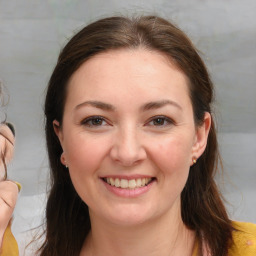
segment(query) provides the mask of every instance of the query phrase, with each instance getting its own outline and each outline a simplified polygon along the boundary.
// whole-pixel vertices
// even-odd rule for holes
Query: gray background
[[[9,105],[1,111],[8,113],[8,120],[15,124],[17,134],[15,158],[9,168],[10,177],[22,183],[23,187],[15,213],[14,231],[19,240],[20,246],[24,246],[25,240],[23,231],[41,223],[45,200],[45,193],[48,176],[48,168],[43,131],[44,120],[43,113],[43,104],[46,85],[60,50],[74,32],[86,24],[99,18],[111,15],[138,13],[147,14],[158,14],[175,22],[187,33],[200,51],[207,64],[216,87],[216,100],[215,109],[219,133],[219,141],[223,159],[225,174],[219,181],[221,187],[228,202],[227,206],[232,218],[245,221],[256,222],[256,46],[256,0],[182,0],[178,1],[164,0],[143,0],[139,1],[111,0],[76,0],[72,1],[62,0],[0,0],[0,77],[4,83],[10,96]]]

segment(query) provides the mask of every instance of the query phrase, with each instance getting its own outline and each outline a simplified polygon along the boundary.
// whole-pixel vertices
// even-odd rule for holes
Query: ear
[[[60,142],[60,143],[62,147],[63,139],[63,133],[61,128],[60,125],[59,121],[55,120],[53,122],[53,127],[54,131]]]
[[[207,142],[209,133],[211,126],[211,117],[210,113],[206,112],[205,112],[203,124],[196,128],[196,132],[195,141],[192,150],[192,158],[194,158],[198,159],[203,153],[207,145]]]
[[[55,120],[54,119],[53,124],[54,131],[60,142],[62,149],[63,149],[63,133],[61,128],[60,125],[59,121]],[[60,157],[60,160],[63,165],[67,166],[67,163],[65,158],[65,154],[64,149],[63,152]]]

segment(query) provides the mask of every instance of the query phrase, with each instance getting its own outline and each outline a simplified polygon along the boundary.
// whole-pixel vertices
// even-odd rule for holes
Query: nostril
[[[115,148],[112,149],[110,154],[113,160],[120,163],[121,165],[129,167],[140,163],[142,161],[146,159],[146,152],[141,148],[139,149],[135,148],[127,150],[127,149],[115,147]]]

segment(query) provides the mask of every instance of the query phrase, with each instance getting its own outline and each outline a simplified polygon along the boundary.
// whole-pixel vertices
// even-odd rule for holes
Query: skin
[[[1,180],[0,183],[0,247],[1,249],[3,236],[7,226],[12,216],[14,210],[18,195],[18,189],[17,185],[13,182],[8,180]],[[8,164],[12,158],[14,149],[14,136],[13,134],[7,125],[1,124],[0,129],[0,150],[3,155],[5,152],[5,163]],[[4,175],[4,168],[2,160],[0,165],[1,175],[1,179],[3,179]]]
[[[5,124],[0,124],[0,151],[2,155],[4,155],[5,162],[6,166],[11,160],[13,156],[14,150],[14,146],[15,138],[12,132],[9,127]],[[2,161],[0,163],[0,179],[3,179],[5,174],[4,165]]]
[[[203,125],[195,128],[192,106],[189,96],[187,79],[183,73],[161,53],[142,49],[131,50],[125,49],[106,52],[97,55],[86,62],[74,73],[69,82],[62,125],[55,119],[54,127],[63,149],[61,160],[63,164],[68,166],[71,178],[75,188],[82,199],[89,207],[92,229],[84,244],[81,255],[103,255],[123,255],[191,255],[194,243],[194,233],[186,228],[181,219],[180,204],[180,196],[186,182],[194,158],[199,158],[206,146],[211,119],[210,114],[206,113]],[[108,189],[108,185],[102,179],[106,177],[132,178],[137,176],[150,177],[154,179],[147,191],[137,196],[127,196],[117,195]]]

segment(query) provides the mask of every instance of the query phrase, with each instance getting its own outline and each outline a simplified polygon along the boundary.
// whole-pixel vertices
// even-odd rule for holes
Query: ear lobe
[[[53,122],[53,128],[56,135],[59,139],[59,140],[62,145],[63,137],[63,136],[59,121],[55,120]]]
[[[196,134],[195,143],[193,147],[193,157],[199,158],[203,153],[207,145],[207,142],[209,133],[211,126],[211,117],[210,113],[206,112],[205,111],[204,121],[202,125],[198,127],[197,126]]]
[[[60,159],[61,163],[65,166],[67,166],[67,165],[65,157],[65,154],[64,151],[61,155]]]

